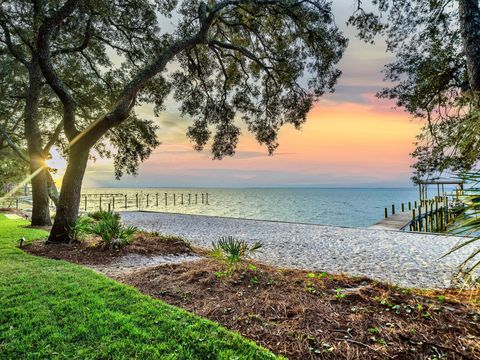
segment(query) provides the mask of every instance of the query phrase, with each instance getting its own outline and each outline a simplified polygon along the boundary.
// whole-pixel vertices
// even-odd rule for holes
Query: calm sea
[[[141,189],[111,188],[84,189],[83,194],[90,194],[87,198],[87,211],[100,208],[100,194],[110,194],[102,196],[102,208],[107,209],[109,203],[113,207],[112,194],[116,194],[115,199],[115,211],[125,210],[125,195],[127,195],[127,210],[134,210],[137,206],[136,194],[138,194],[138,206],[143,210],[243,218],[265,220],[272,220],[346,226],[367,227],[384,217],[384,207],[390,208],[395,203],[398,210],[402,202],[415,201],[419,197],[416,188],[391,188],[371,189],[349,188],[256,188],[234,189],[168,188],[145,188]],[[81,210],[84,210],[85,202],[82,196]],[[208,206],[206,203],[206,193],[208,193]],[[168,200],[165,206],[165,192]],[[202,204],[202,194],[204,194],[204,203]],[[175,193],[175,205],[172,201]]]

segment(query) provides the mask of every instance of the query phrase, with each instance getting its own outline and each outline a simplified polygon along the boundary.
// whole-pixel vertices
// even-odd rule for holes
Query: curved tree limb
[[[11,138],[10,136],[4,129],[0,128],[0,134],[8,145],[19,157],[19,158],[28,163],[30,162],[29,158],[27,156],[17,145]]]

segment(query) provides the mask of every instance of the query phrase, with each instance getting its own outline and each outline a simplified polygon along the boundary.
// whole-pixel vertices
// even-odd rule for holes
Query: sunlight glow
[[[34,178],[42,171],[43,171],[46,166],[45,163],[43,166],[38,169],[33,173],[28,176],[16,186],[9,192],[4,195],[4,196],[0,198],[0,200],[3,200],[14,195],[16,191],[17,191],[21,188],[26,184],[28,183]]]

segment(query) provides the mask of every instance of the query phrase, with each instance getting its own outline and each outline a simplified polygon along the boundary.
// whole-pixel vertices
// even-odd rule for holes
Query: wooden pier
[[[458,215],[459,211],[458,205],[453,207],[447,196],[442,196],[427,200],[416,201],[412,204],[411,202],[401,204],[401,211],[396,213],[394,203],[391,207],[391,212],[389,216],[388,208],[384,208],[384,219],[383,219],[369,227],[373,229],[400,230],[422,232],[430,232],[437,233],[446,231],[451,221]]]
[[[463,206],[460,200],[460,196],[464,195],[464,180],[418,180],[419,194],[419,200],[413,202],[401,203],[397,213],[394,204],[391,205],[391,211],[387,206],[384,210],[384,218],[368,228],[374,229],[397,230],[439,233],[445,232],[458,215],[462,212]],[[455,193],[448,194],[445,190],[444,185],[456,185]],[[434,186],[436,190],[431,198],[428,197],[428,186]]]
[[[368,228],[372,229],[395,230],[400,231],[406,228],[408,229],[410,224],[412,220],[412,216],[411,211],[406,211],[391,215],[372,225]]]
[[[157,192],[145,192],[141,191],[136,193],[86,193],[81,195],[80,210],[85,212],[89,211],[106,210],[110,211],[143,210],[150,210],[155,211],[164,210],[172,206],[198,206],[209,205],[209,193],[197,193]]]

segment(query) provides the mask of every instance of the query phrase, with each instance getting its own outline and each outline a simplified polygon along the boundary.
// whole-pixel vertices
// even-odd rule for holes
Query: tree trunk
[[[47,178],[47,174],[48,170],[45,165],[45,160],[43,155],[41,134],[38,123],[38,110],[42,84],[42,75],[37,61],[33,59],[30,64],[29,71],[29,85],[26,98],[24,123],[25,133],[30,161],[30,167],[32,191],[32,225],[41,226],[46,226],[51,225],[51,221],[49,205],[49,196]]]
[[[470,88],[474,95],[478,96],[480,92],[480,12],[478,0],[459,0],[460,27],[464,50],[466,58],[467,69]]]
[[[53,226],[48,241],[50,243],[60,243],[69,241],[68,228],[73,225],[78,216],[80,201],[82,183],[87,163],[88,162],[89,148],[81,147],[74,145],[70,150],[69,154],[68,165],[63,179],[57,211]]]
[[[48,190],[49,194],[49,198],[51,199],[55,206],[56,207],[58,207],[59,203],[59,196],[57,188],[55,184],[55,182],[49,170],[46,173]]]

